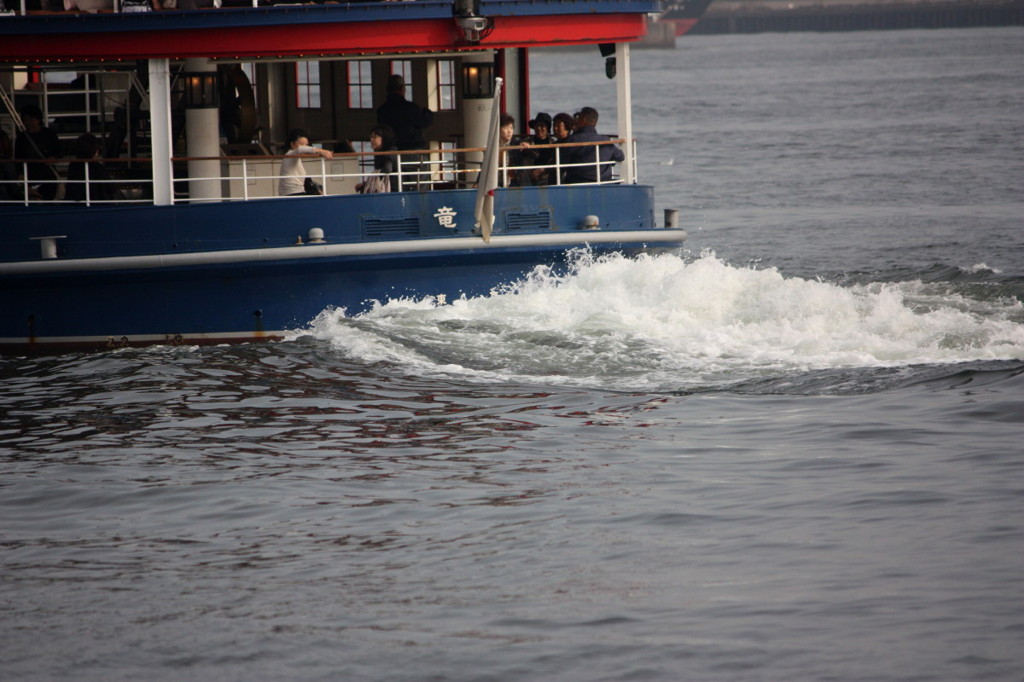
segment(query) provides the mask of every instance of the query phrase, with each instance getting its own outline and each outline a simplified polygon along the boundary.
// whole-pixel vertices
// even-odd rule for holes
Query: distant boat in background
[[[713,0],[671,0],[666,3],[666,11],[659,17],[659,22],[670,24],[674,30],[674,37],[679,37],[685,34],[697,24]]]
[[[1024,25],[1024,0],[719,0],[695,28],[691,23],[692,33],[704,35],[723,34],[749,34],[766,32],[886,30]]]
[[[713,0],[669,0],[664,5],[665,9],[661,14],[649,16],[647,24],[648,34],[637,46],[641,47],[675,47],[675,39],[685,34],[695,26]]]

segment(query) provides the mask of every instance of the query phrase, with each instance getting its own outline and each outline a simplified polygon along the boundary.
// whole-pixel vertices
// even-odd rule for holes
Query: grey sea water
[[[541,272],[507,291],[438,308],[428,302],[395,301],[356,319],[329,312],[284,343],[218,348],[166,348],[0,361],[0,680],[840,680],[1024,680],[1024,28],[923,31],[684,37],[676,50],[634,51],[634,93],[641,179],[656,185],[660,206],[679,208],[691,236],[687,252],[642,260],[576,258],[568,276]],[[607,101],[600,128],[614,131],[613,87],[595,50],[532,56],[533,107],[553,113]]]

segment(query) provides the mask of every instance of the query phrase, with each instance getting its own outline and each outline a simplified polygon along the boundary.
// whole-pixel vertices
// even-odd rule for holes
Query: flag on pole
[[[495,191],[498,186],[498,173],[500,150],[499,122],[500,118],[500,96],[503,82],[503,78],[497,77],[495,81],[495,90],[489,125],[487,142],[477,183],[478,187],[474,216],[476,226],[480,229],[480,233],[484,242],[489,244],[494,220],[494,197]]]

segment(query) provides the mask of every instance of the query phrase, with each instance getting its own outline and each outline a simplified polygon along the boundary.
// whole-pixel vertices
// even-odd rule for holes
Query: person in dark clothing
[[[424,149],[428,146],[423,135],[423,129],[428,127],[433,123],[434,112],[407,100],[404,95],[405,83],[402,76],[397,74],[389,77],[387,84],[387,99],[377,110],[378,123],[388,125],[395,133],[397,149],[402,150],[413,150]]]
[[[398,191],[397,161],[394,154],[377,154],[373,158],[374,175],[355,186],[358,193],[372,193],[380,191],[388,191],[381,186],[381,177],[385,178],[390,191]],[[379,125],[370,130],[369,138],[373,152],[382,152],[397,151],[394,133],[388,125]]]
[[[567,141],[572,133],[573,121],[572,115],[564,112],[554,115],[552,126],[552,142],[558,144]],[[564,182],[565,172],[565,168],[555,168],[552,174],[552,181],[556,184],[560,184]],[[560,150],[553,150],[555,159],[557,164],[561,164],[566,161]]]
[[[15,144],[15,159],[34,159],[55,160],[63,155],[62,143],[55,132],[44,125],[42,112],[37,105],[27,105],[20,111],[25,130],[18,132]],[[28,178],[30,183],[42,199],[52,200],[56,197],[59,187],[59,177],[54,166],[48,163],[29,163],[28,168]]]
[[[562,163],[585,164],[566,168],[565,183],[584,183],[597,181],[596,164],[599,158],[601,163],[600,174],[600,181],[610,181],[612,177],[612,162],[622,162],[625,156],[621,149],[614,145],[608,144],[597,146],[583,146],[567,147],[561,151]],[[608,137],[597,133],[598,112],[590,107],[584,107],[579,113],[579,127],[571,136],[566,139],[564,143],[595,142],[608,141]]]
[[[544,166],[526,171],[529,178],[529,184],[538,185],[555,184],[555,149],[551,147],[538,149],[532,147],[536,145],[550,145],[556,142],[551,135],[552,119],[549,114],[541,112],[528,124],[536,132],[522,139],[524,148],[522,154],[524,165],[533,166]]]
[[[521,186],[530,184],[527,171],[519,170],[515,167],[526,165],[524,154],[526,148],[519,137],[515,135],[515,118],[508,114],[501,114],[499,122],[499,143],[502,148],[500,166],[505,171],[499,175],[499,186],[506,186],[510,187]]]
[[[18,165],[13,162],[13,145],[9,135],[0,127],[0,201],[3,201],[20,198],[20,188],[18,184]]]
[[[84,133],[76,140],[74,153],[76,160],[69,164],[67,177],[68,181],[65,198],[69,200],[83,202],[87,201],[86,186],[86,170],[88,170],[88,202],[108,201],[113,198],[113,187],[107,182],[112,178],[103,163],[98,160],[100,144],[98,139],[90,133]]]
[[[387,81],[387,99],[377,110],[378,124],[389,126],[395,133],[397,150],[418,150],[428,148],[422,131],[433,123],[434,112],[405,99],[405,83],[402,75],[392,74]],[[408,178],[403,183],[403,189],[412,189],[419,186],[424,179],[422,171],[422,155],[410,154],[402,154],[400,160],[403,165],[403,172],[408,172]]]

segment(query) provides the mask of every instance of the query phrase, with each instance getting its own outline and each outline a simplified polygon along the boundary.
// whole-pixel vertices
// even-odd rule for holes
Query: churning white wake
[[[394,363],[413,373],[456,375],[468,379],[537,381],[630,390],[677,389],[823,369],[955,363],[978,359],[1024,359],[1024,311],[1018,300],[975,301],[918,283],[882,283],[852,287],[783,276],[775,270],[730,266],[711,254],[690,260],[675,255],[591,258],[583,252],[568,275],[558,277],[542,267],[518,285],[486,296],[438,305],[433,301],[391,301],[353,319],[338,311],[324,311],[305,333],[327,340],[338,350],[360,361]]]

